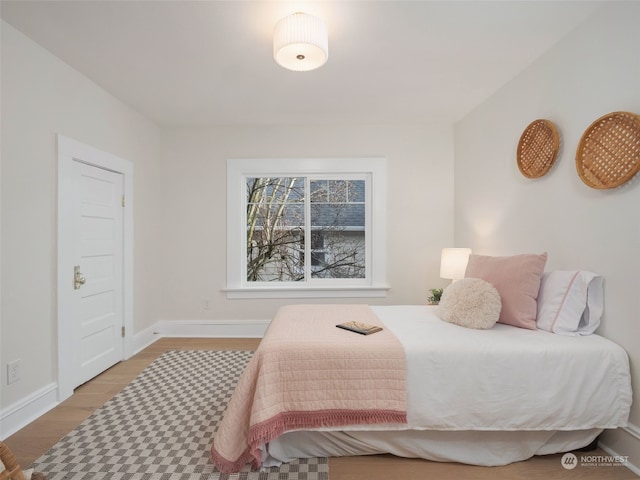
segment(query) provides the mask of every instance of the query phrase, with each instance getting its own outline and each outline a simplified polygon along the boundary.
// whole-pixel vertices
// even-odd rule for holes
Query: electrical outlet
[[[20,359],[7,363],[7,384],[11,384],[16,382],[20,380],[21,373],[20,364]]]
[[[210,301],[211,300],[207,299],[203,298],[202,301],[202,309],[204,310],[208,310],[211,308]]]

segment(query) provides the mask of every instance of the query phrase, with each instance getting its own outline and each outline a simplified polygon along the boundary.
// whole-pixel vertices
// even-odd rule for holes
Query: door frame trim
[[[71,284],[72,274],[64,267],[73,264],[73,254],[69,237],[71,233],[72,199],[68,193],[72,191],[72,182],[73,162],[78,161],[90,165],[122,174],[126,206],[123,212],[123,320],[126,334],[123,340],[123,360],[133,355],[133,308],[134,304],[133,285],[133,163],[129,161],[62,135],[57,134],[58,156],[57,250],[58,255],[57,272],[57,376],[58,390],[57,397],[60,402],[71,396],[75,387],[73,377],[74,359],[70,333],[72,326],[69,320],[73,292],[67,286]]]

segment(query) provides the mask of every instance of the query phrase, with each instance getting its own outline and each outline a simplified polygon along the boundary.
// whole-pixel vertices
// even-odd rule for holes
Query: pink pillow
[[[544,253],[540,255],[526,254],[504,257],[495,257],[470,254],[465,276],[473,278],[480,278],[492,284],[499,293],[502,301],[502,308],[498,322],[523,328],[536,330],[537,300],[541,280],[548,254]]]

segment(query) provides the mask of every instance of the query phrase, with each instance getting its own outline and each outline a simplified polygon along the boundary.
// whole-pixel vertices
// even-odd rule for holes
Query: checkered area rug
[[[158,358],[122,391],[91,415],[77,428],[62,439],[32,465],[35,470],[44,473],[48,480],[297,480],[328,480],[328,462],[326,458],[301,459],[282,466],[251,472],[247,466],[245,471],[234,474],[222,474],[210,463],[209,454],[213,437],[240,375],[253,353],[248,351],[175,351],[167,352]]]

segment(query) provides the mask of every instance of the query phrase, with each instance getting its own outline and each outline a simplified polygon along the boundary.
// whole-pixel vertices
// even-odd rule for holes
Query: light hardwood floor
[[[4,441],[13,450],[23,468],[29,465],[62,437],[72,430],[94,411],[122,389],[156,358],[165,351],[175,349],[254,350],[260,339],[222,339],[166,338],[159,340],[130,359],[120,363],[78,388],[72,397]],[[501,467],[481,467],[458,464],[430,462],[425,460],[400,458],[388,455],[333,458],[329,460],[329,480],[386,480],[391,479],[484,480],[588,479],[599,480],[628,480],[640,478],[623,466],[578,466],[572,470],[565,470],[560,463],[560,455],[543,456]],[[597,450],[587,453],[577,453],[578,458],[582,455],[607,455],[603,450]]]

